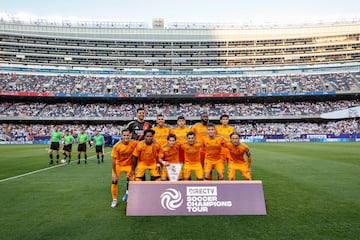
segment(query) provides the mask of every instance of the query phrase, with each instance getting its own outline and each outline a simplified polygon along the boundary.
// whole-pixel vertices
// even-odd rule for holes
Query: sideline
[[[59,167],[69,166],[68,165],[67,163],[61,164],[60,162],[60,164],[53,166],[37,170],[23,174],[7,178],[3,179],[0,180],[0,183],[15,179],[23,177],[34,174],[45,171],[50,170]],[[92,156],[87,158],[87,159],[91,159],[96,157],[96,155]],[[77,160],[73,160],[69,163],[72,164],[73,162],[77,162],[79,160],[75,159]],[[104,155],[106,155],[112,151],[108,151],[110,152],[104,152]],[[79,161],[84,161],[84,159],[83,159]]]

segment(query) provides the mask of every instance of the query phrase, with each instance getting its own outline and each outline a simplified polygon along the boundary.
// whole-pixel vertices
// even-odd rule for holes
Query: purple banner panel
[[[127,216],[161,216],[198,215],[266,215],[266,210],[263,190],[262,181],[247,181],[190,181],[168,182],[141,182],[131,181],[129,185],[129,195],[126,213]]]

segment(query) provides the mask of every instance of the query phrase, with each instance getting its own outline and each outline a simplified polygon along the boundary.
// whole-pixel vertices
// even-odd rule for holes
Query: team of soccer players
[[[113,200],[111,206],[116,208],[117,204],[118,187],[117,185],[120,174],[124,172],[127,180],[144,181],[146,177],[146,171],[148,171],[152,181],[169,180],[169,175],[167,166],[174,164],[183,164],[183,167],[178,176],[178,180],[190,180],[193,171],[197,180],[211,180],[213,169],[217,172],[218,180],[224,180],[225,163],[228,163],[228,180],[236,180],[236,171],[240,171],[243,177],[248,180],[252,180],[251,167],[252,157],[248,146],[240,141],[240,134],[236,133],[234,128],[228,125],[229,119],[229,115],[223,115],[220,117],[221,127],[208,122],[208,114],[201,114],[201,123],[197,124],[191,129],[186,126],[184,117],[178,117],[178,126],[173,129],[165,127],[165,120],[163,115],[158,115],[156,119],[157,126],[151,128],[149,124],[144,121],[145,110],[141,108],[137,110],[137,116],[141,118],[140,122],[134,121],[129,124],[130,128],[122,130],[122,140],[113,146],[112,155],[112,182],[111,191]],[[126,190],[123,201],[127,201],[128,190]]]

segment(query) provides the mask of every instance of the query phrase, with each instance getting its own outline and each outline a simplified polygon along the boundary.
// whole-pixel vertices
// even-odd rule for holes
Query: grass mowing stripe
[[[266,169],[299,182],[305,183],[309,186],[316,186],[319,192],[332,192],[333,197],[337,197],[349,199],[350,201],[355,197],[360,197],[359,191],[354,191],[360,183],[360,179],[356,177],[360,170],[360,166],[350,163],[344,159],[344,161],[334,161],[328,160],[328,157],[333,154],[325,148],[312,153],[312,155],[305,155],[299,154],[299,151],[292,150],[293,147],[297,148],[300,146],[292,144],[287,149],[287,151],[275,155],[270,153],[279,148],[279,147],[273,147],[270,152],[265,149],[259,149],[257,153],[253,153],[255,169],[254,175],[256,179],[256,173],[259,169]],[[267,158],[257,158],[254,156],[258,153]],[[306,150],[307,145],[302,145],[304,149],[300,149],[302,153]],[[282,148],[285,146],[279,146]]]
[[[34,171],[19,175],[3,179],[0,180],[0,183],[11,180],[26,176],[37,173],[44,171],[46,171],[54,168],[66,166],[67,164],[67,163],[65,164],[61,164],[53,166],[38,170]],[[87,159],[91,159],[96,157],[96,155],[92,156],[87,158]],[[79,160],[73,160],[69,163],[77,162]],[[104,152],[104,155],[106,155],[110,152]],[[80,160],[83,161],[85,161],[85,159]]]

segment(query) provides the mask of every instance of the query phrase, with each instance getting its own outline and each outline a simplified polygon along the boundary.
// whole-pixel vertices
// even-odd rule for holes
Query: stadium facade
[[[59,115],[50,117],[41,114],[42,109],[37,114],[29,116],[7,114],[7,110],[12,109],[17,103],[26,104],[40,103],[44,110],[48,106],[75,104],[78,111],[90,104],[104,104],[106,109],[125,104],[154,104],[159,107],[171,104],[173,111],[166,118],[174,123],[182,104],[200,105],[201,109],[206,111],[218,104],[226,105],[209,117],[213,120],[218,119],[220,113],[230,109],[237,109],[248,104],[262,104],[271,110],[278,103],[296,104],[331,103],[346,101],[350,103],[348,107],[355,107],[359,105],[360,82],[360,21],[327,24],[276,26],[235,26],[229,25],[176,23],[165,26],[161,24],[150,27],[143,23],[75,22],[22,21],[15,19],[2,20],[0,24],[0,45],[1,97],[3,104],[1,116],[1,122],[42,122],[51,125],[55,120],[59,122],[117,122],[124,123],[130,120],[133,116],[115,115],[106,111],[102,117],[73,115],[66,117]],[[231,114],[232,122],[253,121],[267,122],[280,121],[323,121],[320,116],[323,112],[312,113],[270,114]],[[187,117],[191,121],[197,121],[200,117],[191,115]],[[352,114],[351,118],[360,118]]]

